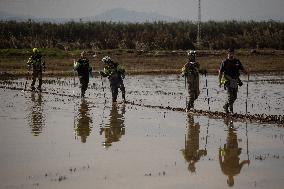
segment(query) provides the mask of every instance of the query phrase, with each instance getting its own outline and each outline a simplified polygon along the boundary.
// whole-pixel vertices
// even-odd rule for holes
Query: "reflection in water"
[[[230,187],[234,185],[234,176],[238,175],[240,172],[244,164],[248,164],[251,162],[248,160],[243,160],[240,164],[240,159],[239,157],[241,153],[242,149],[238,147],[238,142],[237,135],[235,127],[234,129],[233,121],[228,118],[224,120],[225,123],[228,127],[228,131],[226,144],[224,144],[224,148],[223,149],[219,148],[219,161],[221,169],[223,173],[224,174],[228,176],[227,183]]]
[[[89,114],[89,110],[90,110],[88,101],[87,100],[83,98],[81,101],[80,107],[79,107],[77,119],[77,123],[75,131],[77,135],[81,137],[81,141],[82,143],[86,143],[87,138],[90,134],[91,130],[91,126],[90,125],[92,122],[92,120]]]
[[[125,112],[125,104],[122,104],[122,106],[120,112],[119,111],[119,107],[117,103],[113,103],[112,106],[112,110],[111,108],[109,122],[105,127],[100,129],[100,134],[102,135],[103,131],[105,136],[105,141],[103,144],[103,146],[107,148],[112,145],[113,142],[117,142],[120,140],[121,136],[125,134],[124,116]]]
[[[196,171],[195,163],[199,161],[201,157],[202,156],[206,156],[207,154],[207,150],[205,149],[199,149],[199,139],[200,127],[199,123],[196,123],[195,124],[193,115],[188,114],[188,119],[187,134],[185,138],[185,149],[182,150],[183,155],[185,159],[189,164],[188,166],[188,170],[193,173]]]
[[[39,93],[32,92],[31,95],[32,106],[30,108],[30,113],[28,117],[29,123],[30,129],[31,127],[31,132],[34,136],[38,136],[41,132],[42,134],[42,130],[45,124],[45,117],[43,113],[43,102],[42,95],[43,94]]]

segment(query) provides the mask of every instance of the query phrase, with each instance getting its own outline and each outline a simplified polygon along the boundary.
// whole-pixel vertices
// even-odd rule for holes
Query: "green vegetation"
[[[95,71],[102,69],[102,65],[100,61],[103,56],[108,55],[123,65],[126,69],[128,73],[138,74],[161,73],[180,73],[180,70],[186,61],[186,50],[195,48],[197,28],[195,24],[191,22],[184,22],[168,23],[164,22],[144,23],[80,22],[71,22],[59,24],[51,23],[4,21],[0,21],[0,72],[8,72],[17,75],[22,75],[27,73],[26,68],[26,62],[31,54],[31,49],[34,47],[40,48],[46,62],[48,75],[64,75],[72,74],[73,59],[77,59],[80,55],[82,49],[86,50],[89,58]],[[226,57],[226,53],[225,49],[232,46],[238,49],[236,54],[247,68],[254,72],[284,72],[284,23],[272,21],[262,22],[246,21],[230,21],[218,22],[210,21],[202,23],[202,50],[198,50],[198,60],[203,68],[212,73],[217,73],[220,62]]]
[[[193,22],[182,22],[168,23],[164,22],[144,23],[123,23],[101,22],[70,22],[61,24],[49,23],[39,23],[31,21],[26,22],[6,21],[0,21],[0,49],[5,49],[9,48],[22,49],[35,47],[52,49],[57,48],[67,51],[78,49],[91,49],[95,50],[102,49],[131,49],[147,51],[152,50],[172,50],[179,49],[183,50],[195,48],[197,28]],[[227,21],[221,22],[209,21],[202,23],[202,45],[204,49],[225,49],[231,46],[236,48],[251,49],[260,49],[267,48],[284,50],[284,22],[268,21],[257,22],[253,21]],[[51,51],[48,53],[58,56],[65,56],[63,51],[61,55],[56,51]]]

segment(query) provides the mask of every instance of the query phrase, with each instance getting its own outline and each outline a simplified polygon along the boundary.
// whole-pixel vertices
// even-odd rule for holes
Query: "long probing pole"
[[[185,107],[186,111],[188,111],[187,107],[188,109],[187,105],[188,107],[188,100],[187,87],[187,78],[185,73],[184,77],[185,79],[184,80],[185,92],[186,98],[186,102]]]
[[[249,77],[249,73],[247,73],[247,78],[246,93],[246,116],[248,113],[248,93],[249,95],[248,89]],[[246,123],[246,141],[247,155],[247,160],[250,160],[249,157],[248,142],[248,135],[247,120]]]
[[[249,76],[249,72],[247,75],[247,79],[246,92],[246,103],[245,101],[246,107],[246,116],[248,113],[248,90]]]
[[[75,72],[74,68],[76,61],[74,58],[73,63],[72,69],[73,75],[73,86],[74,84],[73,89],[73,100],[74,104],[73,115],[73,126],[75,132],[75,129],[76,131],[75,117],[76,117],[75,112],[75,105],[76,107],[75,98],[75,89],[76,85],[75,78]],[[76,133],[74,132],[75,133],[75,141],[77,138]]]
[[[73,86],[74,84],[73,94],[74,96],[76,84],[75,81],[75,73],[74,66],[76,62],[75,58],[73,61],[73,69],[72,67],[73,73]]]

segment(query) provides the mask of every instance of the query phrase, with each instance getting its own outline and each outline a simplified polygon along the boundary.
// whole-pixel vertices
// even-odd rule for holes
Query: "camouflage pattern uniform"
[[[107,62],[103,72],[101,70],[100,74],[104,77],[108,77],[112,94],[112,101],[115,102],[116,102],[118,93],[118,89],[120,89],[122,93],[122,97],[125,102],[125,88],[123,83],[123,79],[125,76],[125,70],[117,63],[112,61],[108,61],[110,62]]]
[[[199,70],[199,64],[195,61],[193,62],[190,61],[184,65],[182,69],[182,74],[185,78],[188,86],[188,92],[189,98],[188,102],[187,107],[188,110],[192,108],[194,108],[194,102],[198,97],[200,93],[199,86],[199,73],[198,68]]]
[[[74,66],[74,70],[76,70],[78,74],[81,87],[81,97],[84,97],[85,95],[85,93],[88,87],[89,79],[89,75],[92,71],[92,69],[89,64],[89,60],[83,56],[75,62]]]
[[[30,57],[27,63],[29,71],[31,68],[33,72],[32,75],[32,80],[31,89],[34,90],[35,90],[35,86],[36,78],[38,78],[39,82],[37,89],[41,91],[42,81],[42,72],[46,69],[44,61],[42,59],[42,55],[37,51]]]

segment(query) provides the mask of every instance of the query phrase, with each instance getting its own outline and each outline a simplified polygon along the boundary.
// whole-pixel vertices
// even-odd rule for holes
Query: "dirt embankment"
[[[147,51],[121,50],[105,50],[99,51],[91,50],[87,50],[89,58],[95,74],[104,67],[101,61],[102,57],[107,55],[112,57],[116,61],[122,64],[126,70],[128,74],[176,74],[180,73],[182,67],[185,63],[187,58],[186,55],[186,51],[179,50],[177,51]],[[284,51],[272,50],[238,50],[236,53],[236,57],[240,59],[246,69],[248,69],[253,73],[265,73],[274,72],[282,74],[284,71]],[[73,64],[73,60],[78,58],[80,53],[79,50],[67,52],[59,50],[49,51],[51,50],[42,50],[47,67],[46,76],[72,76],[73,74],[72,68]],[[0,72],[7,75],[11,74],[15,76],[24,76],[28,74],[26,67],[26,62],[30,55],[29,50],[13,50],[12,52],[8,51],[1,51],[0,56]],[[226,58],[226,51],[202,50],[198,52],[198,59],[202,70],[212,74],[217,74],[220,63]]]

